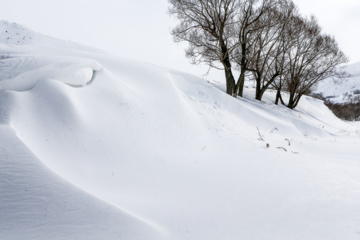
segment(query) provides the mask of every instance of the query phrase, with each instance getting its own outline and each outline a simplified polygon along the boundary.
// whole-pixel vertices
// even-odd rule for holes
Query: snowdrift
[[[248,98],[236,99],[228,96],[213,85],[195,76],[169,69],[114,57],[97,50],[39,35],[16,24],[3,22],[0,31],[16,32],[14,37],[1,39],[0,49],[3,54],[0,64],[3,70],[0,74],[0,149],[1,167],[0,209],[0,234],[7,239],[71,239],[272,239],[358,239],[360,222],[359,129],[337,119],[320,101],[305,97],[296,111],[272,104],[273,93],[268,93],[262,103],[251,100],[252,90],[246,91]]]

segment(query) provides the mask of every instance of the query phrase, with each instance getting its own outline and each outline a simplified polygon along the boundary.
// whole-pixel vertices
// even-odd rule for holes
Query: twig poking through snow
[[[283,147],[277,147],[278,149],[283,150],[286,152],[288,151]]]
[[[277,127],[276,129],[275,127],[273,130],[272,129],[270,133],[273,133],[274,131],[278,131]]]
[[[263,141],[264,141],[264,138],[261,134],[259,128],[257,128],[259,137],[258,140]]]

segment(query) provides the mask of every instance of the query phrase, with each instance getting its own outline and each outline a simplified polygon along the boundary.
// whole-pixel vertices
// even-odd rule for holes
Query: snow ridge
[[[92,60],[72,57],[64,57],[38,56],[35,55],[31,56],[16,56],[0,60],[0,64],[3,70],[0,74],[0,90],[26,91],[35,87],[39,81],[46,80],[54,80],[62,82],[74,87],[79,87],[87,85],[93,80],[93,76],[95,72],[101,70],[101,65],[97,62]]]

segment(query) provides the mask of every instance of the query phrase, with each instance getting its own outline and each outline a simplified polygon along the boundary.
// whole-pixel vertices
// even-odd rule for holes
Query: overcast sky
[[[110,53],[126,58],[135,59],[178,70],[185,71],[200,76],[206,72],[208,68],[191,65],[184,55],[185,44],[174,44],[169,32],[175,21],[167,14],[168,0],[30,0],[0,0],[0,19],[16,22],[43,34],[62,39],[73,41],[102,49]],[[360,0],[294,0],[301,12],[306,15],[314,14],[325,32],[335,36],[341,48],[350,59],[350,63],[360,62],[360,51],[358,47],[360,36]],[[215,69],[207,78],[217,78],[223,73],[217,73]]]

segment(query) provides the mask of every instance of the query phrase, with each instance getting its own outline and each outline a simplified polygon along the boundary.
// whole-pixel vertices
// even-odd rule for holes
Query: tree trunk
[[[226,93],[232,96],[234,96],[235,84],[235,80],[232,73],[230,62],[227,64],[225,63],[223,64],[225,69],[226,87]]]
[[[279,88],[277,91],[275,103],[277,106],[280,99],[281,104],[284,105],[285,105],[283,99],[282,98],[281,91]]]
[[[263,95],[267,89],[268,88],[262,87],[264,88],[260,89],[259,94],[258,92],[257,100],[261,101],[263,96]]]
[[[259,100],[260,102],[261,100],[261,94],[262,96],[261,91],[261,77],[259,77],[259,74],[256,78],[256,88],[255,99]]]
[[[241,45],[242,52],[241,61],[240,68],[241,66],[240,75],[237,83],[236,90],[235,94],[239,94],[237,95],[241,97],[243,96],[244,82],[245,82],[246,64],[246,45],[245,40]]]
[[[257,82],[257,87],[259,84],[259,91],[256,96],[256,99],[260,101],[262,100],[263,95],[265,92],[269,87],[275,80],[279,74],[280,73],[275,73],[271,78],[266,84],[266,85],[261,88],[261,80],[260,78]]]
[[[291,109],[294,109],[295,102],[294,97],[295,99],[295,94],[294,93],[290,93],[289,100],[287,107]]]
[[[297,93],[290,93],[289,102],[287,106],[287,107],[291,109],[295,109],[297,106],[302,96],[302,94],[301,93],[295,94]]]
[[[245,73],[246,71],[244,67],[241,67],[241,70],[240,74],[236,87],[235,91],[235,95],[238,94],[238,96],[242,97],[243,96],[243,92],[245,79]]]
[[[293,108],[293,109],[296,108],[302,96],[303,95],[299,93],[295,99],[294,101]]]
[[[234,96],[235,86],[235,80],[233,76],[232,70],[227,48],[225,44],[221,43],[221,51],[223,55],[223,58],[222,63],[224,67],[225,72],[226,84],[226,91],[228,95]]]

